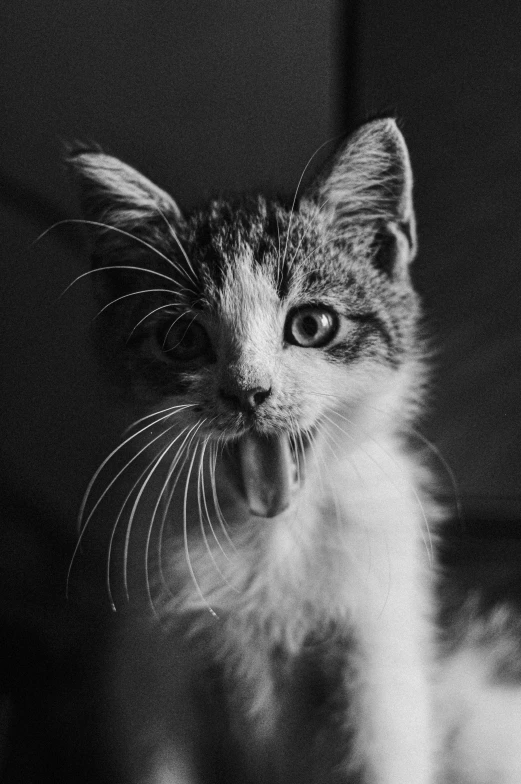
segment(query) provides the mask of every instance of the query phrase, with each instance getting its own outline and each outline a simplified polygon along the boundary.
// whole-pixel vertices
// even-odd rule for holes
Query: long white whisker
[[[415,499],[422,516],[427,533],[428,541],[425,540],[423,529],[421,532],[431,565],[433,561],[433,544],[427,517],[423,505],[414,485],[411,483],[407,483]],[[335,411],[334,413],[347,422],[350,426],[355,428],[367,439],[374,443],[378,449],[392,461],[397,467],[402,475],[407,477],[404,471],[395,458],[384,449],[373,437],[366,433],[346,417]],[[398,488],[392,479],[377,461],[369,453],[365,453],[396,489],[400,492]],[[323,416],[346,435],[356,442],[356,439],[326,415]]]
[[[297,440],[298,440],[298,427],[295,418],[291,415],[289,419],[290,429],[290,435],[294,445],[295,465],[296,465],[297,481],[300,490],[302,484],[300,461],[300,457]]]
[[[162,288],[151,288],[148,289],[133,291],[118,297],[105,304],[94,316],[91,320],[92,321],[96,320],[104,311],[118,302],[133,296],[142,295],[155,292],[159,292],[172,294],[175,293],[176,295],[180,292],[174,292],[170,289]],[[163,305],[162,307],[172,307],[174,303],[169,302],[167,306]],[[160,307],[155,310],[161,309]]]
[[[292,221],[299,190],[304,176],[311,163],[317,154],[328,144],[338,138],[338,135],[327,140],[318,147],[311,156],[305,166],[300,176],[294,196],[290,212],[290,218],[289,218],[282,264],[284,264],[286,257]]]
[[[172,465],[170,465],[165,480],[159,493],[153,511],[147,534],[145,549],[145,567],[146,587],[149,600],[155,615],[157,615],[152,597],[148,574],[149,554],[152,534],[155,518],[162,498],[171,477],[173,469],[177,466],[181,452],[192,431],[190,432],[178,451]],[[160,575],[163,579],[163,584],[166,588],[166,582],[164,578],[160,564],[159,565],[159,571]],[[161,556],[161,545],[158,550],[158,559],[160,562]],[[189,443],[189,447],[192,442],[193,436]],[[160,530],[162,536],[162,527]],[[201,424],[207,420],[203,420]]]
[[[165,491],[168,482],[168,478],[166,478],[158,495],[158,499],[153,510],[148,528],[145,549],[144,561],[145,571],[146,590],[149,603],[155,616],[158,617],[158,615],[152,595],[149,574],[149,554],[152,534],[159,502]],[[159,572],[162,577],[162,575],[160,568]],[[163,581],[163,585],[165,585],[164,580]]]
[[[150,470],[154,471],[157,455],[155,455],[148,463],[127,493],[114,522],[112,529],[108,547],[106,560],[107,568],[107,575],[106,580],[109,599],[114,610],[115,606],[112,592],[111,583],[111,565],[113,545],[116,532],[119,526],[119,522],[122,516],[123,512],[133,493],[146,474]],[[126,562],[125,564],[125,577],[126,575]]]
[[[59,221],[48,228],[37,237],[33,244],[40,241],[44,237],[51,231],[61,225],[70,224],[76,224],[89,225],[108,230],[113,231],[127,238],[137,242],[155,254],[163,260],[182,276],[186,278],[186,272],[177,264],[173,260],[169,258],[158,249],[144,239],[118,227],[108,224],[102,222],[84,219],[75,219],[72,218]],[[108,266],[103,269],[109,269]]]
[[[337,495],[335,484],[329,477],[327,466],[324,460],[324,465],[326,469],[326,475],[328,478],[328,483],[332,493],[335,510],[335,514],[337,525],[337,530],[342,531],[342,517]],[[332,454],[335,461],[338,461],[339,457],[330,442],[330,438],[332,440],[332,434],[324,433],[324,443]]]
[[[126,342],[131,338],[134,333],[142,323],[159,311],[164,310],[170,308],[175,308],[175,303],[169,302],[158,307],[154,309],[149,312],[136,323],[130,332]]]
[[[140,418],[135,421],[125,429],[124,434],[130,430],[142,422],[155,416],[167,412],[177,412],[195,406],[194,402],[187,404],[177,404],[158,411],[154,411]],[[153,423],[148,425],[138,432],[142,432],[146,429],[155,425],[157,423]],[[138,433],[134,434],[138,436]]]
[[[72,280],[59,295],[58,300],[62,298],[70,289],[73,286],[82,279],[94,274],[111,270],[130,270],[137,271],[156,276],[168,281],[177,286],[176,282],[168,276],[151,269],[134,265],[119,264],[117,265],[110,265],[94,268],[82,273]],[[177,293],[177,289],[167,289],[168,292],[175,295]]]
[[[203,485],[203,502],[205,514],[207,520],[213,537],[219,549],[226,560],[230,560],[229,556],[223,548],[214,528],[209,510],[206,496],[206,492],[204,492],[204,467],[201,460],[201,464],[203,467],[202,475]],[[212,456],[210,452],[209,456],[208,465],[210,476],[212,467],[211,458]],[[205,443],[205,449],[208,444],[211,438],[208,438]],[[211,451],[211,444],[210,449]]]
[[[162,218],[165,222],[168,229],[171,235],[177,244],[184,258],[193,277],[192,279],[195,284],[198,285],[198,281],[196,273],[194,268],[187,254],[187,253],[180,240],[177,233],[161,209],[157,207],[157,211]]]
[[[80,528],[82,528],[82,522],[87,500],[94,484],[100,473],[110,460],[114,457],[116,453],[133,439],[145,431],[166,420],[173,416],[177,411],[169,411],[168,413],[145,426],[122,442],[117,448],[113,450],[96,471],[89,484],[83,500],[78,521]],[[132,462],[153,443],[172,429],[176,425],[172,425],[150,441],[136,453],[116,475],[98,499],[94,506],[91,510],[88,517],[83,525],[83,529],[87,524],[102,500],[115,482]]]
[[[460,492],[457,479],[451,466],[439,449],[436,444],[429,439],[417,428],[406,422],[405,426],[411,433],[422,441],[435,456],[445,471],[452,486],[454,494],[454,500],[456,508],[456,514],[459,520],[463,521],[463,511],[461,505]],[[376,412],[386,415],[386,411],[371,405],[368,407]]]
[[[112,451],[103,461],[90,480],[83,497],[78,516],[77,525],[79,534],[68,568],[66,582],[66,597],[68,600],[70,579],[73,566],[78,552],[80,548],[89,523],[99,504],[108,491],[113,485],[116,480],[141,453],[146,450],[155,439],[147,444],[134,456],[126,463],[124,467],[112,481],[95,504],[84,523],[83,520],[87,503],[94,485],[101,472],[112,458],[126,445],[132,440],[149,428],[168,418],[177,412],[170,412],[165,416],[161,417],[154,422],[142,428],[128,437]],[[162,433],[157,437],[161,437]]]
[[[320,486],[322,493],[324,492],[323,476],[322,475],[319,459],[319,455],[316,443],[316,437],[311,428],[305,430],[305,434],[308,440],[313,456],[315,462],[317,466],[317,469]]]
[[[156,469],[162,461],[164,457],[185,431],[181,431],[160,453],[142,484],[133,505],[127,526],[125,537],[124,551],[123,572],[124,586],[127,599],[129,599],[128,584],[128,576],[127,572],[129,547],[131,532],[136,511],[141,498],[146,488]]]
[[[188,492],[191,474],[194,464],[197,452],[198,444],[196,444],[189,466],[185,487],[183,503],[183,535],[186,560],[189,571],[196,590],[204,604],[212,615],[218,619],[217,615],[204,596],[201,589],[195,574],[191,561],[189,549],[187,522],[187,508]]]
[[[224,437],[220,437],[215,445],[212,457],[212,465],[210,475],[213,503],[221,529],[226,539],[236,553],[237,549],[228,531],[228,526],[222,512],[218,498],[215,475],[218,453],[219,442],[224,446]]]
[[[194,425],[189,431],[185,437],[169,467],[167,475],[160,494],[158,496],[154,510],[153,517],[156,514],[163,497],[163,495],[170,482],[172,477],[181,461],[181,464],[164,504],[160,528],[158,536],[158,564],[161,582],[165,589],[173,596],[168,585],[163,572],[163,560],[162,551],[164,536],[164,531],[170,506],[177,486],[187,461],[188,455],[188,449],[192,441],[190,437],[195,427]]]
[[[280,273],[281,253],[281,246],[280,227],[278,217],[275,211],[275,218],[277,229],[277,247],[278,245],[277,254],[277,270],[278,274]]]
[[[417,429],[407,424],[408,429],[416,436],[425,443],[428,448],[434,453],[436,457],[443,467],[449,478],[454,492],[454,497],[456,508],[456,513],[459,520],[463,522],[463,513],[459,488],[455,473],[447,460],[436,445]]]
[[[163,344],[163,348],[166,344],[166,341],[170,332],[178,321],[182,319],[186,314],[186,312],[182,312],[184,313],[179,314],[177,318],[170,324],[168,329],[164,337]],[[196,318],[195,314],[186,328],[185,334]]]
[[[237,590],[229,581],[218,565],[216,561],[206,535],[204,524],[205,515],[214,539],[225,558],[229,560],[216,535],[213,527],[207,504],[204,483],[204,457],[206,448],[212,436],[208,435],[203,443],[198,470],[197,496],[201,530],[205,546],[217,572],[223,581],[230,587],[237,592]],[[203,515],[203,506],[204,508],[204,516]]]

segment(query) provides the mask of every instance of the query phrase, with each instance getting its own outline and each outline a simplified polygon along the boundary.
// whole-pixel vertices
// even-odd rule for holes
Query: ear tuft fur
[[[81,207],[85,217],[90,220],[100,221],[127,228],[127,229],[148,219],[156,220],[162,216],[179,223],[181,214],[174,200],[164,191],[132,167],[98,149],[81,145],[74,145],[69,148],[66,160],[78,187]]]
[[[364,125],[350,137],[335,157],[327,173],[318,183],[318,194],[320,206],[328,212],[335,232],[345,233],[357,226],[372,226],[375,238],[375,264],[381,268],[391,267],[396,262],[396,254],[410,262],[416,253],[416,236],[412,194],[413,178],[407,147],[394,119],[384,118],[372,121]]]
[[[147,274],[147,270],[163,265],[165,269],[162,273],[171,275],[173,263],[168,260],[179,254],[181,258],[176,268],[182,273],[183,255],[179,236],[184,228],[184,221],[174,200],[164,191],[132,167],[94,147],[81,144],[69,147],[66,161],[76,184],[86,229],[91,241],[91,262],[94,269],[104,269],[104,275],[96,276],[97,292],[100,300],[113,299],[131,287],[136,276]],[[147,287],[158,282],[152,277],[152,283],[147,279]]]

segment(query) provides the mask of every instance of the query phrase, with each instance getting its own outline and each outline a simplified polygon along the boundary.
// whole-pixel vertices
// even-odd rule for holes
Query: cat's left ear
[[[138,251],[144,252],[144,243],[139,244],[129,235],[135,235],[161,249],[162,243],[172,243],[172,231],[184,224],[181,212],[172,198],[138,171],[118,159],[99,150],[77,147],[68,149],[67,162],[78,190],[81,209],[93,240],[93,261],[96,267],[109,263],[113,264]]]
[[[334,158],[326,172],[318,181],[313,192],[314,203],[325,219],[328,230],[336,235],[355,235],[361,232],[371,238],[373,263],[381,270],[390,274],[408,264],[415,256],[417,247],[415,221],[412,196],[413,177],[409,156],[405,141],[395,121],[391,117],[372,121],[364,125],[350,137]]]

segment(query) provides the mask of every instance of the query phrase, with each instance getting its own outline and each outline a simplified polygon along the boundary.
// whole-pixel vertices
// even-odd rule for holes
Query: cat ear
[[[155,220],[162,215],[177,221],[181,220],[181,213],[173,199],[164,191],[135,169],[116,158],[101,151],[76,147],[68,150],[67,161],[79,188],[81,206],[86,219],[97,220],[109,219],[115,224],[123,224],[129,227],[135,222],[139,223],[150,218]]]
[[[353,234],[361,230],[372,233],[371,249],[374,264],[390,274],[413,259],[416,252],[416,234],[412,195],[413,177],[408,153],[405,141],[394,120],[388,118],[375,120],[364,125],[350,137],[335,158],[326,175],[318,182],[318,193],[314,196],[320,209],[324,210],[329,227],[336,234]]]
[[[94,266],[101,266],[143,253],[146,248],[145,242],[163,252],[172,244],[172,236],[183,223],[181,212],[174,201],[168,194],[130,166],[100,150],[77,147],[68,150],[67,162],[77,186],[82,213],[94,242],[93,259]]]

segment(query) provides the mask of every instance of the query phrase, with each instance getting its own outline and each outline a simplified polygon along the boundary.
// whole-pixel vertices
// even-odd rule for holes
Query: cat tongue
[[[294,469],[289,440],[286,435],[279,435],[263,436],[251,434],[246,434],[240,440],[238,446],[239,461],[242,474],[243,485],[250,512],[255,515],[263,517],[273,517],[279,514],[289,506],[292,480]]]

